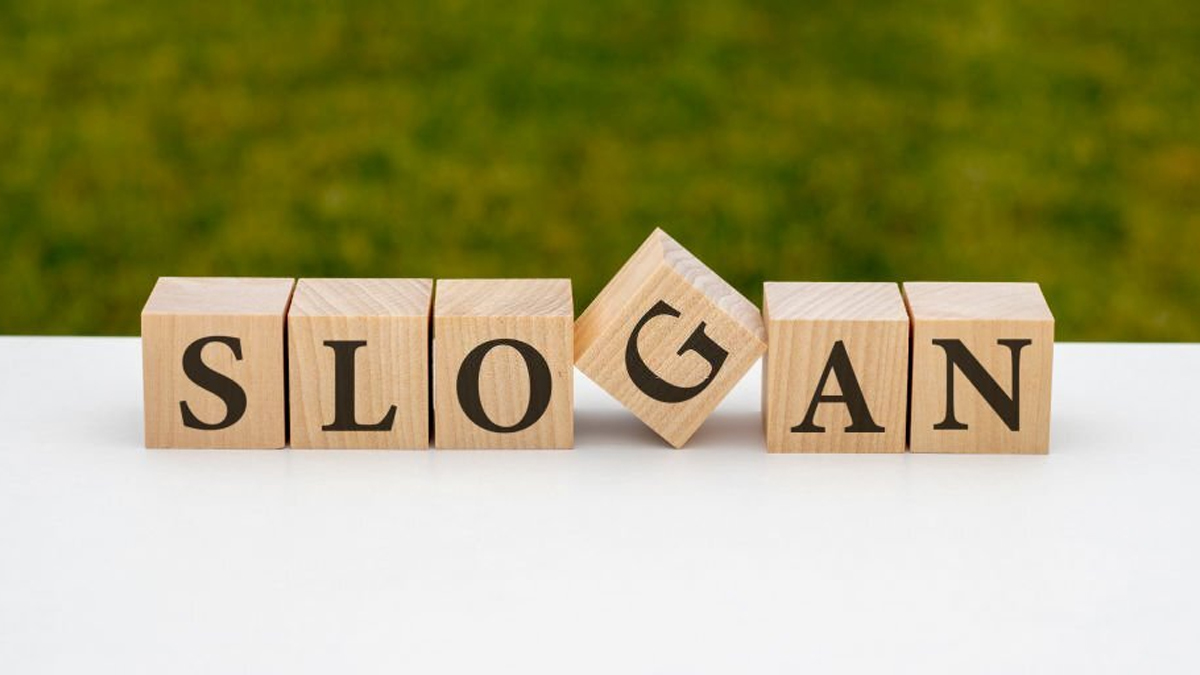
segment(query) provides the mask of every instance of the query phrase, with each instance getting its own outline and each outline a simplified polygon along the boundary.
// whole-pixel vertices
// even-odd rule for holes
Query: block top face
[[[772,321],[887,321],[908,322],[908,313],[897,284],[882,282],[765,282],[763,295],[764,307]]]
[[[567,279],[452,279],[437,281],[435,301],[435,316],[443,317],[566,317],[573,320],[574,314],[571,281]]]
[[[719,276],[699,259],[660,228],[656,228],[651,234],[646,243],[657,251],[663,261],[669,268],[702,293],[721,310],[765,343],[766,337],[759,309],[732,286]]]
[[[941,282],[905,282],[902,287],[914,320],[967,320],[1053,321],[1053,316],[1037,283]]]
[[[294,284],[292,278],[234,277],[160,277],[143,309],[143,315],[215,315],[282,316],[287,312]]]
[[[432,279],[353,279],[339,278],[335,279],[300,279],[297,283],[289,314],[290,316],[337,317],[386,316],[391,317],[428,317],[432,298]]]

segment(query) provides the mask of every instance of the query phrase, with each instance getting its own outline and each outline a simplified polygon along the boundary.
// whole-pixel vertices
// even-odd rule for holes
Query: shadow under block
[[[763,312],[768,334],[769,350],[764,357],[762,399],[764,429],[768,452],[904,453],[906,444],[909,317],[896,283],[815,283],[765,282]]]
[[[424,449],[429,447],[429,327],[433,282],[428,279],[300,279],[288,315],[289,412],[292,448]]]
[[[766,336],[759,309],[663,231],[656,229],[580,316],[575,326],[575,354],[577,367],[674,447],[682,447],[766,349]]]
[[[1047,454],[1049,442],[1054,319],[1037,283],[908,283],[902,285],[912,321],[912,370],[910,428],[910,450],[916,452]]]
[[[434,432],[435,446],[440,449],[503,449],[572,448],[574,440],[573,395],[573,303],[570,279],[505,279],[501,280],[441,280],[437,281],[433,324]]]
[[[158,280],[144,308],[141,319],[144,387],[145,443],[150,448],[282,448],[286,444],[285,357],[285,320],[295,280],[283,278],[195,278],[165,277]]]

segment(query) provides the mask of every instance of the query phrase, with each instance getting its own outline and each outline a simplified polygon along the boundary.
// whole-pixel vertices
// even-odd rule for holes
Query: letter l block
[[[1037,283],[905,283],[903,287],[912,322],[912,366],[910,428],[911,452],[1045,454],[1049,449],[1054,319]]]
[[[144,392],[145,442],[147,448],[283,448],[286,442],[285,402],[285,320],[295,280],[284,278],[199,278],[165,277],[158,280],[144,308],[141,317]]]
[[[662,230],[656,229],[605,287],[575,323],[575,365],[675,448],[682,447],[766,349],[766,335],[758,308]]]
[[[429,279],[301,279],[298,283],[288,318],[291,447],[297,448],[425,449],[429,444],[429,329],[433,282]]]

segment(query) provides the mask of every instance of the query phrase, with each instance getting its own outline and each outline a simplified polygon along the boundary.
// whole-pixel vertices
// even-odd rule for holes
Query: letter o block
[[[291,446],[297,448],[425,449],[429,444],[429,397],[428,352],[432,283],[430,279],[302,279],[298,282],[288,318]]]
[[[439,449],[539,449],[572,448],[574,439],[573,412],[573,303],[570,279],[508,279],[504,280],[438,280],[434,305],[433,354],[435,447]]]
[[[1037,283],[907,283],[902,286],[912,320],[912,364],[910,446],[911,452],[1047,454],[1049,445],[1054,319]]]
[[[846,453],[905,452],[907,405],[909,317],[896,283],[765,283],[763,312],[769,335],[769,350],[764,359],[762,408],[768,452],[842,452]]]
[[[732,388],[766,350],[766,337],[759,309],[663,231],[657,228],[581,315],[575,326],[576,366],[674,447],[682,447]]]
[[[144,308],[141,319],[144,387],[145,443],[147,448],[282,448],[286,444],[284,323],[295,281],[284,278],[197,278],[165,277],[158,280]]]

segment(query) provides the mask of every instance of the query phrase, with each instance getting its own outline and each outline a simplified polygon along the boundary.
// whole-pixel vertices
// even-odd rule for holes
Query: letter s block
[[[439,280],[436,286],[433,329],[434,437],[437,449],[501,449],[572,448],[573,444],[573,303],[570,279],[508,279],[504,280]]]
[[[144,388],[145,442],[147,448],[282,448],[286,444],[284,324],[295,280],[283,278],[197,278],[165,277],[158,280],[141,314]]]
[[[673,446],[682,447],[730,390],[766,350],[766,337],[759,309],[659,228],[655,230],[581,315],[575,326],[576,366]]]
[[[763,312],[769,335],[769,351],[764,358],[763,415],[768,452],[905,452],[907,409],[909,317],[896,283],[765,283]]]
[[[1049,446],[1054,319],[1037,283],[908,283],[902,285],[912,320],[912,363],[910,449],[914,452],[1044,454]]]
[[[292,448],[316,448],[423,449],[429,446],[429,329],[433,282],[428,279],[300,279],[288,314],[290,426]]]

